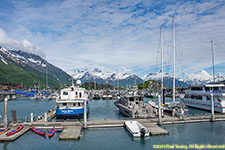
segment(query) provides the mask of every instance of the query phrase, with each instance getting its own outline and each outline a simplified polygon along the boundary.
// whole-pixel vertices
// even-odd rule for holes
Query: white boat
[[[127,94],[125,95],[124,95],[118,100],[114,102],[115,106],[117,106],[119,108],[120,112],[126,116],[134,118],[149,118],[156,117],[155,110],[154,108],[151,108],[147,106],[149,105],[144,103],[144,99],[143,95],[135,94]]]
[[[57,118],[72,118],[83,117],[85,108],[85,100],[86,102],[86,111],[88,115],[89,109],[88,94],[84,88],[79,87],[81,84],[80,80],[77,81],[77,86],[74,86],[73,83],[73,79],[72,81],[72,86],[68,88],[62,89],[61,92],[60,96],[56,99],[56,114]]]
[[[146,137],[150,135],[149,132],[149,130],[143,126],[143,125],[136,121],[125,121],[125,125],[128,131],[135,137]]]
[[[225,113],[225,85],[223,84],[207,84],[205,85],[193,86],[189,88],[189,89],[185,91],[185,95],[183,99],[182,97],[181,99],[184,103],[186,106],[201,109],[211,111],[211,93],[213,93],[214,101],[214,108],[215,112],[218,112]]]

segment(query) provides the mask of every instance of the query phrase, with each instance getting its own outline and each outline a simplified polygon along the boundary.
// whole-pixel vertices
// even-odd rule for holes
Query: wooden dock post
[[[8,120],[7,115],[7,103],[8,99],[6,97],[4,100],[5,104],[4,109],[4,128],[6,129],[8,125],[8,121],[7,118]]]
[[[214,114],[214,97],[212,92],[211,95],[211,120],[212,122],[215,121]]]

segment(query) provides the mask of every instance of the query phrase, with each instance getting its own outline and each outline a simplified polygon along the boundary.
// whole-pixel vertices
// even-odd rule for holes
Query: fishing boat
[[[54,127],[49,131],[48,136],[51,137],[55,134],[55,127]]]
[[[11,128],[7,128],[3,130],[0,130],[0,135],[4,133],[10,129]]]
[[[119,108],[120,112],[126,116],[134,118],[149,118],[156,117],[155,110],[156,109],[148,107],[148,105],[144,103],[144,96],[137,93],[132,93],[134,94],[126,94],[120,98],[120,99],[113,103]]]
[[[63,89],[62,89],[60,94],[56,101],[56,117],[59,118],[74,118],[83,117],[85,110],[86,109],[86,111],[87,115],[89,111],[89,106],[88,95],[87,91],[83,88],[79,87],[81,86],[81,81],[79,80],[77,80],[77,84],[75,87],[72,78],[72,83],[71,87]],[[85,109],[85,104],[86,106],[87,107]]]
[[[24,128],[24,127],[23,123],[21,126],[14,130],[13,130],[5,135],[9,136],[19,132],[20,131]]]
[[[41,130],[38,129],[33,127],[32,125],[31,127],[32,131],[40,135],[44,135],[45,137],[46,133]]]
[[[132,135],[132,136],[137,137],[145,137],[149,136],[149,130],[146,128],[141,124],[137,121],[125,121],[125,125],[127,129]]]

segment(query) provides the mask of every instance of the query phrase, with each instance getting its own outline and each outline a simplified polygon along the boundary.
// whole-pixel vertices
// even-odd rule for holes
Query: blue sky
[[[0,0],[0,45],[6,46],[7,48],[20,49],[38,54],[44,57],[50,62],[66,71],[72,70],[74,68],[82,68],[99,67],[111,71],[127,71],[136,73],[140,75],[157,70],[160,60],[160,35],[159,30],[162,23],[164,27],[164,36],[165,60],[164,64],[169,66],[172,65],[173,53],[171,47],[172,42],[171,29],[171,17],[175,14],[176,30],[176,38],[177,74],[181,76],[185,76],[190,73],[194,73],[211,66],[211,59],[210,40],[214,41],[215,64],[223,64],[225,60],[225,1],[188,1],[128,0],[81,0],[40,0],[36,1],[32,0]],[[172,73],[172,67],[167,71]]]

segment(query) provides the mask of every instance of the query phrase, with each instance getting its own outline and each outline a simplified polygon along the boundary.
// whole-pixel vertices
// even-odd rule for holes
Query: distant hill
[[[60,86],[60,85],[69,84],[70,75],[69,75],[65,72],[59,68],[47,62],[46,60],[35,54],[30,53],[19,50],[10,50],[4,47],[0,46],[0,84],[15,85],[15,84],[22,85],[28,88],[38,84],[39,86],[39,83],[42,88],[44,88],[46,84],[46,72],[47,74],[47,78],[48,78],[47,82],[49,87],[52,88],[56,88]]]

